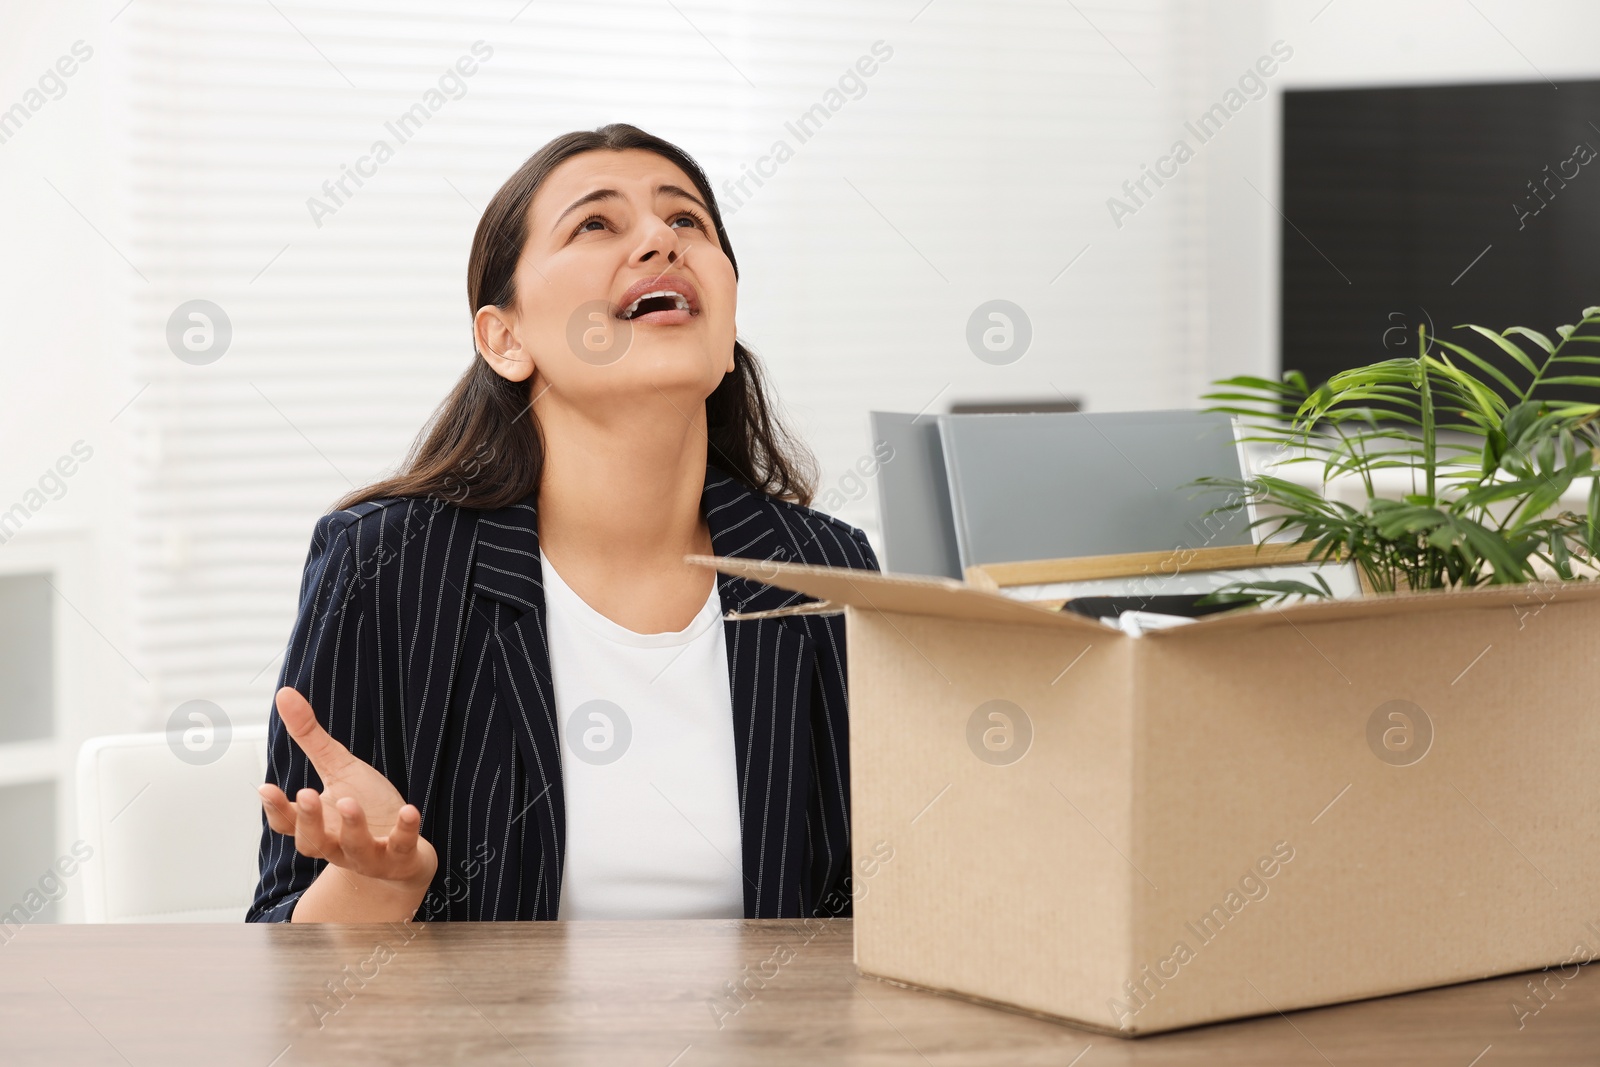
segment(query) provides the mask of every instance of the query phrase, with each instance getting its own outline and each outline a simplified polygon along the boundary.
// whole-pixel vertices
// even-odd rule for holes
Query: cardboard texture
[[[894,855],[855,887],[855,960],[861,972],[1132,1037],[1201,1023],[1353,1000],[1595,958],[1600,952],[1600,653],[1600,582],[1385,596],[1224,615],[1138,637],[946,579],[914,579],[758,561],[695,557],[707,565],[829,601],[847,614],[854,849],[859,857],[886,841]]]

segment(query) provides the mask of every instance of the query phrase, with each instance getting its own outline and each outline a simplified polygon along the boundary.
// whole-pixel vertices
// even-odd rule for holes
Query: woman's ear
[[[486,305],[476,313],[474,321],[474,337],[478,353],[498,375],[512,382],[525,381],[531,377],[535,369],[533,358],[523,347],[514,329],[514,322],[507,312],[493,305]]]

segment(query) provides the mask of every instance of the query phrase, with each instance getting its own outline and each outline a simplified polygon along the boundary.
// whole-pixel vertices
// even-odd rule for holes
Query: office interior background
[[[1600,8],[1580,0],[983,0],[740,3],[729,0],[472,0],[448,5],[397,0],[124,0],[64,4],[0,0],[1,195],[7,207],[0,268],[0,602],[0,904],[20,897],[74,838],[73,756],[86,737],[165,728],[187,701],[210,701],[236,726],[266,720],[313,523],[337,497],[391,469],[472,355],[463,278],[470,239],[485,201],[526,156],[558,133],[625,120],[677,143],[702,163],[717,190],[741,271],[739,334],[762,357],[789,419],[821,463],[819,506],[877,535],[867,411],[949,411],[954,404],[1078,404],[1087,412],[1199,406],[1208,381],[1234,373],[1278,373],[1282,101],[1286,89],[1549,81],[1600,77]],[[1264,56],[1273,71],[1162,183],[1133,184]],[[1015,303],[1032,329],[1024,356],[1004,364],[979,359],[968,339],[969,316],[992,299]],[[218,332],[200,359],[174,339],[202,306]],[[70,890],[38,920],[82,917]]]

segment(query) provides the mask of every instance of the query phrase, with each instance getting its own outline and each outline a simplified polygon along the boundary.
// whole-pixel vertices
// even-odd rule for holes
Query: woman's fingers
[[[329,799],[310,787],[300,789],[292,802],[278,786],[268,782],[257,788],[270,826],[277,832],[294,837],[296,850],[305,856],[322,859],[361,875],[383,879],[409,878],[420,843],[420,811],[413,804],[405,804],[398,813],[396,823],[385,838],[373,836],[361,803],[352,796]]]
[[[280,833],[293,834],[297,851],[309,857],[320,858],[358,874],[379,879],[407,878],[420,842],[420,811],[410,803],[401,808],[396,825],[385,838],[374,838],[360,802],[351,796],[330,800],[310,788],[301,789],[292,803],[277,787],[269,784],[259,788],[270,821]]]
[[[354,798],[344,797],[335,802],[334,807],[340,821],[339,847],[346,861],[345,865],[357,873],[374,877],[385,877],[380,850],[371,833],[361,806]]]
[[[407,860],[417,851],[420,828],[420,812],[413,804],[405,804],[398,813],[396,825],[387,838],[387,850],[394,858]]]
[[[330,844],[324,825],[324,816],[320,794],[315,789],[303,788],[298,793],[296,799],[296,821],[294,830],[296,849],[304,855],[336,862],[339,854],[337,847]]]
[[[294,806],[279,787],[271,783],[267,783],[257,788],[269,826],[276,833],[288,835],[293,833],[296,825],[296,815]]]
[[[325,784],[355,760],[346,747],[332,737],[318,722],[310,705],[298,691],[288,686],[279,689],[274,700],[279,716],[292,738],[305,754]]]

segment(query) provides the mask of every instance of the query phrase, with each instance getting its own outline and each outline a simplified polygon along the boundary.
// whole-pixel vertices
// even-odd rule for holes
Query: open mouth
[[[682,294],[670,289],[663,289],[644,294],[637,298],[620,313],[619,317],[625,320],[661,321],[651,316],[657,316],[664,312],[684,312],[685,318],[694,314],[690,301]]]
[[[701,311],[699,295],[692,281],[685,277],[669,273],[661,273],[636,281],[616,299],[614,314],[617,319],[632,324],[669,325],[690,323]]]

